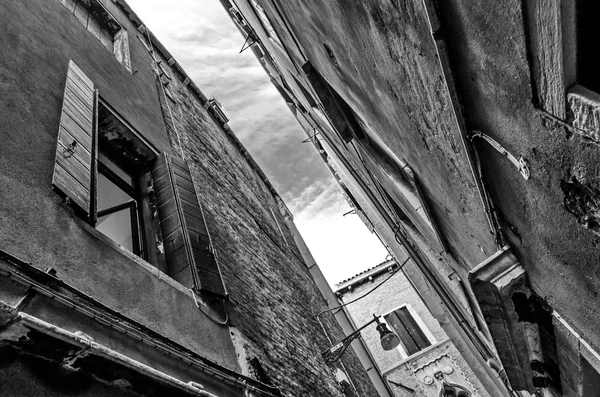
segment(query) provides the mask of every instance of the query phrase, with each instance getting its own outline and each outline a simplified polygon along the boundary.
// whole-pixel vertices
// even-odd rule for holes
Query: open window
[[[282,43],[273,26],[270,20],[261,4],[256,0],[251,0],[251,3],[254,9],[256,14],[270,39],[275,43],[281,47],[283,47]]]
[[[95,36],[115,57],[122,64],[131,72],[131,68],[128,37],[127,31],[107,9],[97,0],[59,0],[93,36]]]
[[[167,153],[158,154],[116,111],[100,99],[92,81],[70,60],[63,102],[53,179],[54,188],[72,203],[77,214],[98,231],[123,248],[142,258],[188,288],[221,296],[227,295],[211,240],[188,166],[184,161]]]
[[[435,341],[417,314],[412,311],[409,306],[405,305],[389,313],[384,315],[384,319],[392,328],[401,339],[401,343],[399,348],[404,359],[432,345]]]

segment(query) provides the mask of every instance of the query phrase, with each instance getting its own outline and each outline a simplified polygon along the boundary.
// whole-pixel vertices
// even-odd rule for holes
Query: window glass
[[[132,176],[125,171],[119,166],[107,157],[102,153],[100,151],[99,156],[99,161],[114,173],[121,179],[127,183],[128,185],[133,187],[134,180]]]
[[[108,179],[105,175],[98,173],[98,191],[97,195],[98,209],[99,212],[128,202],[133,199],[129,195]]]
[[[126,249],[133,252],[134,250],[133,241],[132,218],[132,213],[133,207],[129,207],[109,214],[104,216],[98,217],[97,225],[96,228],[101,232]]]

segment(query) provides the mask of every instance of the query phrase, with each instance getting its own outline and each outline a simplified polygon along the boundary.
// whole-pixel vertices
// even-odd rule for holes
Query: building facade
[[[392,388],[394,396],[400,397],[417,396],[439,396],[439,386],[443,383],[447,393],[453,392],[458,396],[489,396],[464,359],[448,337],[439,323],[430,312],[414,287],[403,273],[402,268],[409,259],[404,257],[401,263],[391,259],[339,283],[334,290],[354,324],[357,328],[371,320],[374,315],[381,316],[387,327],[400,337],[400,346],[387,352],[382,348],[379,334],[375,329],[367,328],[361,332],[361,336],[373,357],[378,369]],[[429,385],[419,382],[419,376],[429,376]]]
[[[504,0],[485,4],[466,0],[436,1],[336,1],[222,0],[235,23],[253,45],[253,49],[324,160],[328,162],[356,209],[398,259],[407,253],[414,259],[406,267],[407,276],[491,396],[527,395],[592,396],[600,373],[600,315],[597,303],[600,279],[595,273],[598,251],[598,118],[597,53],[594,49],[596,4],[592,2],[563,0],[549,2]]]
[[[315,314],[328,307],[303,258],[308,254],[280,197],[227,125],[227,116],[216,100],[208,99],[123,0],[9,0],[1,2],[0,113],[0,374],[0,394],[4,396],[167,396],[369,396],[377,393],[353,352],[334,367],[326,365],[319,353],[331,345],[322,327],[334,341],[344,335],[332,316],[316,319]]]

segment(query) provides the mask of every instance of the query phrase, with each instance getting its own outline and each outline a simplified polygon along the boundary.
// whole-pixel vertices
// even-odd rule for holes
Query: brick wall
[[[335,368],[326,366],[320,356],[320,352],[330,345],[315,317],[326,306],[304,263],[281,214],[270,186],[266,183],[235,137],[204,109],[204,100],[196,95],[175,76],[168,85],[172,99],[162,93],[160,99],[169,137],[175,153],[185,158],[188,163],[220,263],[225,283],[230,294],[227,310],[230,317],[230,325],[241,332],[246,358],[257,357],[274,384],[281,388],[284,396],[342,396],[335,379]],[[343,359],[361,396],[372,396],[377,394],[353,352]],[[334,320],[325,316],[325,328],[335,341],[344,336]],[[162,84],[157,78],[159,92]]]

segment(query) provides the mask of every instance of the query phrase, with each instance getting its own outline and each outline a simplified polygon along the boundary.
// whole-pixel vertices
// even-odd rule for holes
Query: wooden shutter
[[[431,344],[422,331],[406,307],[403,307],[390,314],[385,316],[386,321],[390,323],[400,338],[406,352],[409,356],[423,349]]]
[[[406,307],[403,307],[396,311],[396,313],[408,331],[418,348],[421,350],[431,345],[430,341],[427,338],[422,330],[419,326],[414,318]]]
[[[192,287],[197,291],[207,291],[222,296],[227,295],[226,289],[223,283],[221,273],[211,244],[202,209],[199,203],[187,164],[178,158],[163,152],[158,158],[152,171],[167,265],[168,274],[176,280],[184,285]]]
[[[93,165],[95,161],[95,140],[97,120],[96,111],[97,97],[92,81],[77,67],[73,61],[69,62],[59,129],[55,165],[52,181],[52,185],[66,196],[89,216],[94,214],[91,197],[93,192],[92,183],[94,175]]]

